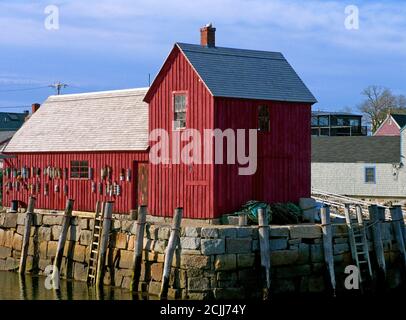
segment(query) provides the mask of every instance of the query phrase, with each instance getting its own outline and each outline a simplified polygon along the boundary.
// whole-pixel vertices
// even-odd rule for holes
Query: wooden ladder
[[[359,271],[359,275],[360,283],[363,283],[362,274],[368,272],[370,279],[372,279],[373,275],[370,261],[369,250],[366,233],[366,227],[364,221],[363,222],[362,208],[358,205],[355,206],[356,214],[356,219],[353,219],[350,214],[350,209],[349,204],[345,204],[345,213],[346,223],[348,227],[348,232],[350,243],[352,257],[356,264]]]
[[[103,224],[104,204],[97,200],[95,214],[94,223],[92,231],[91,244],[89,247],[90,252],[89,259],[89,264],[87,272],[87,284],[94,285],[96,280],[99,251],[99,247],[100,239],[102,231]]]

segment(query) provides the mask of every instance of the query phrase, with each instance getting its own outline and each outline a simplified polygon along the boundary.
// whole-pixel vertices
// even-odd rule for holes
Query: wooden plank
[[[324,259],[329,273],[331,285],[333,292],[333,294],[335,297],[336,283],[334,267],[333,249],[332,238],[332,232],[330,216],[330,208],[327,206],[323,206],[320,211],[322,226],[323,237],[323,241]]]
[[[390,211],[392,219],[392,224],[395,235],[395,238],[399,248],[400,253],[403,258],[403,262],[406,267],[406,256],[405,245],[403,237],[402,226],[401,221],[403,221],[404,223],[403,216],[401,206],[397,205],[390,208]]]
[[[105,262],[106,258],[106,254],[109,238],[111,228],[113,207],[114,202],[109,201],[105,203],[104,210],[104,218],[103,222],[102,235],[100,240],[100,244],[98,256],[97,272],[96,281],[96,286],[99,287],[103,285],[104,271]]]
[[[357,251],[355,243],[355,239],[351,221],[350,210],[350,206],[349,204],[345,204],[344,210],[346,222],[348,230],[349,239],[350,243],[351,252],[353,260],[353,261],[357,262],[358,260],[356,253]]]
[[[31,227],[33,221],[33,217],[36,198],[34,196],[30,196],[27,208],[25,220],[25,225],[21,254],[19,269],[19,274],[25,274],[27,256],[28,252],[30,235]]]
[[[180,227],[183,213],[183,208],[176,208],[175,210],[172,227],[167,249],[166,250],[165,255],[164,267],[162,279],[162,284],[160,294],[160,299],[167,299],[167,297],[169,282],[170,273],[173,257],[175,250],[179,242]]]
[[[63,219],[61,232],[57,247],[56,254],[54,261],[54,272],[57,270],[59,273],[61,269],[61,264],[66,240],[68,231],[69,229],[71,220],[74,201],[73,199],[67,199],[66,202],[66,206]]]
[[[270,254],[269,233],[268,216],[265,214],[263,209],[259,207],[258,212],[258,218],[259,238],[260,244],[261,266],[261,270],[263,285],[263,299],[268,300],[270,296],[270,290],[271,280],[270,275],[271,261]]]
[[[145,206],[140,206],[139,209],[137,224],[136,235],[134,247],[133,275],[132,279],[131,290],[136,292],[138,289],[139,280],[141,272],[142,255],[144,235],[145,223],[146,223],[147,207]]]
[[[385,275],[386,271],[386,265],[384,256],[384,252],[381,233],[381,226],[382,210],[378,210],[378,205],[370,205],[368,208],[369,210],[371,226],[373,242],[374,246],[375,254],[380,271]]]

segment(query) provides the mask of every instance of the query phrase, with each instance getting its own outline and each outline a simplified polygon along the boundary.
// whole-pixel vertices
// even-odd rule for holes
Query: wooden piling
[[[21,253],[19,268],[19,274],[25,274],[27,256],[28,252],[30,235],[31,227],[33,221],[33,217],[36,198],[34,196],[30,196],[27,208],[25,220],[25,226],[22,246]]]
[[[397,205],[396,205],[392,207],[391,206],[390,211],[392,219],[392,224],[395,236],[396,241],[398,244],[399,250],[403,258],[403,262],[406,268],[406,256],[405,245],[403,236],[401,220],[402,221],[404,222],[403,217],[403,212],[402,214],[401,206]]]
[[[164,267],[162,279],[162,284],[160,294],[160,299],[167,299],[168,290],[169,284],[169,280],[172,262],[174,253],[179,241],[180,228],[182,217],[183,212],[183,208],[176,208],[175,210],[172,227],[168,245],[166,249],[165,256]]]
[[[134,246],[133,274],[131,288],[132,291],[137,291],[138,289],[139,280],[141,272],[142,258],[143,243],[144,235],[144,231],[146,220],[147,211],[147,207],[143,205],[139,207],[137,223],[135,243]]]
[[[58,242],[55,259],[54,260],[54,273],[56,269],[59,273],[60,273],[63,254],[68,231],[69,229],[72,216],[73,207],[74,201],[73,199],[67,199],[66,203],[66,207],[64,213],[62,225],[61,232]]]
[[[322,225],[323,238],[323,242],[324,258],[329,274],[334,297],[335,296],[336,284],[335,274],[334,267],[333,248],[332,239],[332,230],[330,216],[330,208],[327,206],[323,206],[320,211]]]
[[[349,234],[348,232],[350,242],[351,256],[352,254],[353,261],[357,261],[356,251],[355,244],[355,239],[354,235],[353,230],[350,230]],[[344,210],[346,222],[348,228],[352,228],[350,212],[350,206],[349,204],[345,204],[344,206]]]
[[[241,213],[238,218],[239,218],[238,222],[239,226],[247,226],[248,221],[247,220],[247,214],[245,213]]]
[[[386,266],[385,262],[383,245],[382,241],[381,232],[381,226],[382,210],[378,210],[377,205],[371,205],[368,207],[370,218],[371,228],[374,248],[377,261],[379,269],[381,270],[383,274],[386,274]]]
[[[364,226],[365,228],[363,216],[362,209],[360,205],[356,205],[356,214],[358,222],[358,224]]]
[[[270,252],[269,233],[268,216],[264,212],[263,208],[259,208],[257,212],[258,212],[258,228],[260,245],[261,265],[261,270],[263,286],[263,299],[267,301],[270,297],[270,290],[271,280],[270,276],[271,261]]]
[[[111,227],[112,221],[113,206],[114,202],[108,200],[104,206],[103,224],[100,244],[98,256],[97,266],[96,281],[96,286],[99,287],[103,285],[104,272],[105,266],[106,255]]]
[[[401,219],[399,219],[399,221],[403,237],[403,240],[406,248],[406,234],[405,219],[405,215],[404,217],[403,212],[400,206],[401,215]]]

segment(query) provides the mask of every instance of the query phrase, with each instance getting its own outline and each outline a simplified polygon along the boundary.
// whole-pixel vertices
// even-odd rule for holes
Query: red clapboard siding
[[[214,173],[215,180],[214,197],[215,216],[236,210],[248,200],[263,200],[271,203],[276,202],[298,201],[300,197],[310,197],[311,143],[310,127],[311,105],[294,103],[241,99],[215,98],[215,126],[223,130],[228,128],[241,129],[257,128],[258,123],[257,112],[259,105],[269,105],[270,117],[270,133],[258,132],[258,162],[256,174],[251,176],[238,175],[238,167],[234,165],[216,165]]]
[[[271,129],[269,133],[258,133],[258,168],[256,174],[249,176],[238,175],[238,165],[211,165],[195,164],[191,166],[181,164],[155,165],[150,163],[150,177],[148,205],[151,215],[172,216],[174,209],[179,206],[184,208],[184,216],[188,218],[217,218],[223,214],[239,209],[246,201],[254,199],[275,202],[298,201],[300,197],[310,197],[310,150],[311,142],[310,128],[311,104],[224,98],[214,98],[179,49],[175,47],[169,56],[149,93],[149,130],[160,128],[168,131],[172,138],[173,104],[173,93],[177,91],[187,92],[187,128],[198,129],[202,134],[204,128],[235,129],[256,129],[258,124],[257,107],[262,104],[268,105],[270,109]]]
[[[45,153],[23,154],[16,154],[17,158],[5,159],[5,167],[41,167],[41,173],[40,182],[42,191],[38,194],[34,193],[37,199],[35,208],[61,210],[65,207],[66,197],[63,192],[66,181],[68,185],[68,197],[75,200],[74,206],[74,210],[79,211],[94,211],[96,200],[107,201],[114,201],[114,212],[119,213],[127,213],[138,206],[137,191],[137,172],[134,172],[134,162],[148,162],[148,152],[94,152],[88,153],[85,152],[81,153]],[[93,180],[57,179],[50,180],[43,176],[43,168],[50,166],[62,168],[70,168],[70,162],[76,160],[85,160],[89,161],[89,167],[93,168]],[[99,183],[101,179],[100,175],[101,169],[106,166],[112,167],[112,182],[117,182],[121,187],[121,196],[111,196],[99,195],[97,190],[93,194],[91,188],[92,181]],[[3,197],[3,201],[6,206],[9,206],[11,200],[19,200],[27,204],[30,193],[31,192],[20,187],[20,191],[13,190],[7,191],[6,182],[15,180],[4,178]],[[129,168],[131,169],[132,176],[130,182],[124,181],[120,181],[120,170]],[[44,193],[44,181],[49,183],[49,193],[46,197]],[[25,183],[33,183],[37,178],[30,177]],[[60,192],[54,192],[54,185],[59,184]]]
[[[195,164],[191,166],[182,164],[158,165],[150,164],[150,176],[148,204],[150,214],[161,216],[172,216],[175,208],[180,206],[184,208],[184,218],[211,218],[213,211],[213,165],[199,165]],[[213,128],[213,98],[179,49],[175,48],[170,55],[162,69],[160,82],[149,103],[149,131],[159,128],[167,130],[170,134],[170,140],[172,136],[173,106],[173,91],[187,91],[187,128],[193,128],[203,132],[203,128]]]

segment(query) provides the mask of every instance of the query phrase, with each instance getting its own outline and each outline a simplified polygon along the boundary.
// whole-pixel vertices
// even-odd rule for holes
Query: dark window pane
[[[70,176],[72,178],[89,178],[89,170],[88,161],[71,161]]]
[[[375,183],[375,168],[371,167],[369,168],[365,168],[365,182],[368,183]]]
[[[270,131],[270,119],[269,110],[268,106],[259,106],[258,109],[258,127],[259,131],[263,131],[266,132]]]
[[[327,126],[329,125],[329,121],[328,117],[322,116],[324,117],[319,117],[319,125],[322,126]]]

